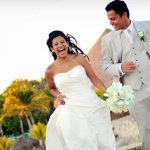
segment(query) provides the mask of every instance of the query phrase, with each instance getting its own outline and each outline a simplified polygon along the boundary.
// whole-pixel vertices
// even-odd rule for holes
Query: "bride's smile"
[[[54,38],[52,42],[53,48],[52,47],[53,52],[57,53],[55,54],[58,55],[58,57],[62,58],[67,56],[68,50],[68,45],[64,38],[60,36],[59,36],[55,38]]]

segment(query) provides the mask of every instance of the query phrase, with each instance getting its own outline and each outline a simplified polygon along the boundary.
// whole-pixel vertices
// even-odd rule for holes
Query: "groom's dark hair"
[[[116,0],[115,0],[111,2],[106,6],[105,10],[107,11],[107,12],[111,10],[114,10],[116,14],[119,14],[122,18],[123,13],[126,12],[127,12],[128,19],[130,16],[129,10],[125,2],[124,1]]]

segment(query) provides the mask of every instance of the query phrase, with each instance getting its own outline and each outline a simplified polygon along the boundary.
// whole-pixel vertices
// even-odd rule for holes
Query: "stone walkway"
[[[141,143],[138,129],[136,122],[128,115],[128,116],[123,117],[112,121],[112,125],[114,130],[114,132],[116,139],[116,144],[117,150],[126,150],[138,147],[140,147]]]

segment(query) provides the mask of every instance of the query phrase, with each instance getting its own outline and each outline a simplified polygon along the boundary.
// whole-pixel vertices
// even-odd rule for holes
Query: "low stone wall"
[[[140,148],[141,144],[140,136],[139,135],[139,131],[136,123],[133,118],[129,115],[122,117],[118,119],[112,120],[112,124],[114,132],[116,139],[116,144],[117,150],[127,150],[131,149]]]

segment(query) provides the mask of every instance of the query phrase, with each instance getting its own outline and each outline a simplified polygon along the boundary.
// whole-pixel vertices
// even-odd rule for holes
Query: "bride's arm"
[[[55,85],[53,79],[53,74],[52,73],[48,68],[45,73],[45,76],[46,82],[51,93],[53,97],[57,97],[57,93],[58,93]]]
[[[54,98],[55,97],[59,102],[60,100],[60,104],[65,104],[65,101],[63,100],[63,96],[60,95],[59,92],[56,87],[53,79],[53,75],[51,71],[48,69],[47,69],[45,73],[45,76],[46,82],[49,88],[50,92]]]
[[[106,88],[102,81],[102,80],[99,79],[94,72],[91,66],[87,60],[82,56],[79,55],[77,58],[80,64],[82,64],[82,65],[84,68],[87,74],[87,75],[93,84],[96,88],[101,89],[105,91],[106,91]]]

